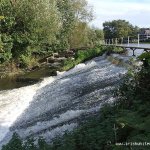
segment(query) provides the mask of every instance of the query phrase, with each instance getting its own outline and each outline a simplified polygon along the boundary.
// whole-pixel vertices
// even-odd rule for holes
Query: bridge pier
[[[140,43],[140,35],[138,33],[138,47]]]
[[[128,47],[130,43],[130,37],[128,35]]]
[[[133,51],[133,55],[131,56],[137,56],[135,54],[135,50],[138,48],[134,48],[130,47],[131,48],[129,49]]]

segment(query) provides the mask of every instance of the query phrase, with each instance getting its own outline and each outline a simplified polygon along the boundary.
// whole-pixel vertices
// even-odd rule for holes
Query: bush
[[[100,45],[99,47],[97,47],[90,49],[84,50],[80,50],[76,53],[75,58],[75,60],[73,60],[70,58],[64,61],[63,64],[62,70],[68,70],[72,68],[76,65],[80,63],[91,59],[91,58],[95,58],[94,57],[102,55],[105,51]]]
[[[8,144],[2,147],[2,150],[25,150],[23,148],[23,144],[19,136],[17,135],[19,134],[14,133],[11,140],[10,140]]]
[[[0,34],[0,63],[8,62],[12,57],[11,48],[12,50],[13,45],[12,41],[11,36],[9,36],[5,34]]]
[[[142,54],[138,57],[140,61],[141,60],[143,63],[144,68],[145,67],[149,67],[150,65],[150,52],[146,52]]]
[[[106,53],[109,55],[112,53],[123,53],[124,52],[123,48],[114,46],[112,45],[109,46],[108,44],[105,48],[103,45],[103,49],[108,52]]]
[[[39,65],[36,59],[33,57],[25,55],[21,55],[20,58],[20,67],[22,68],[26,68],[30,69],[35,66],[38,66]]]

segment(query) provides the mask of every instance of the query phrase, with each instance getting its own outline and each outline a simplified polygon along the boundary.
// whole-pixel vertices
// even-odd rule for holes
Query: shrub
[[[80,50],[76,53],[75,58],[75,60],[73,60],[70,58],[64,61],[63,64],[62,70],[68,70],[72,68],[76,65],[80,63],[88,60],[94,57],[102,55],[105,51],[102,47],[98,46],[100,47],[96,47],[91,49],[84,50]]]

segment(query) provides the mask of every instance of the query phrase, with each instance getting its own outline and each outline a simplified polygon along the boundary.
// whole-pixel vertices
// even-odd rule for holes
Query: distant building
[[[140,35],[140,39],[147,40],[145,39],[150,39],[150,28],[141,28],[139,33]]]

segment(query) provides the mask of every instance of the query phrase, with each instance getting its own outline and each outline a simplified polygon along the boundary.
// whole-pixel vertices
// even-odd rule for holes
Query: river
[[[0,91],[0,145],[5,144],[11,137],[13,132],[17,132],[24,141],[28,137],[33,137],[38,139],[39,135],[45,138],[47,142],[50,142],[54,137],[58,135],[63,135],[67,131],[71,131],[78,126],[79,123],[83,121],[87,117],[96,114],[99,109],[104,103],[108,102],[110,103],[114,101],[114,98],[112,97],[112,93],[120,82],[122,78],[127,71],[124,67],[117,66],[113,64],[104,57],[106,56],[100,56],[89,61],[78,65],[74,68],[66,72],[60,73],[59,71],[57,76],[44,78],[44,80],[33,85],[11,90]]]
[[[55,76],[56,74],[56,72],[58,68],[51,67],[47,65],[46,66],[42,66],[42,67],[32,71],[28,72],[24,73],[26,74],[11,76],[3,78],[0,78],[0,91],[3,90],[8,90],[22,87],[34,84],[42,80],[43,78],[51,76]]]

